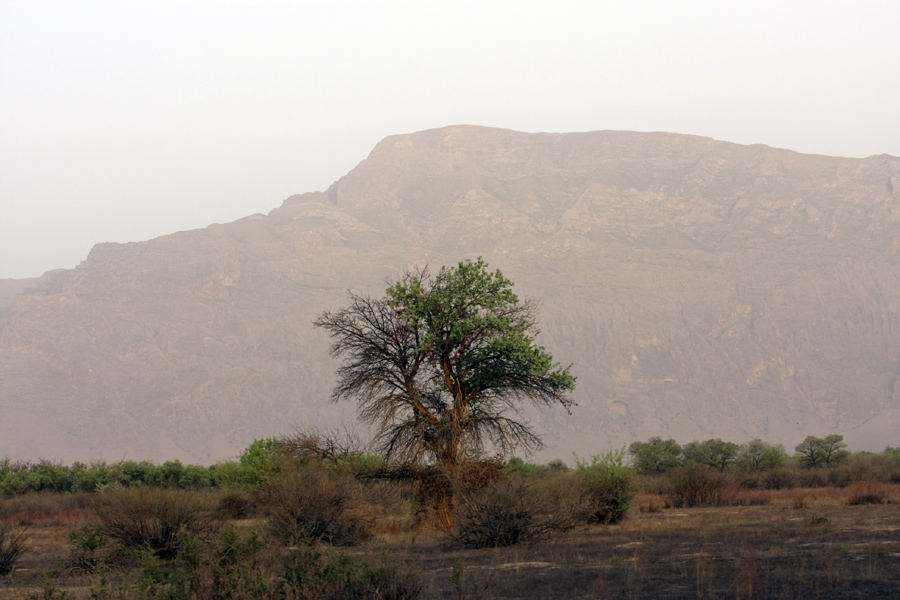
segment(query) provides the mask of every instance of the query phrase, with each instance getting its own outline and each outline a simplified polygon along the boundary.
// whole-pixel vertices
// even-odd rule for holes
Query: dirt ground
[[[539,544],[480,550],[449,549],[441,535],[432,531],[381,534],[361,548],[345,550],[350,554],[387,555],[416,569],[427,582],[427,598],[567,599],[572,598],[805,598],[900,598],[900,506],[896,493],[889,504],[849,506],[841,496],[823,492],[802,497],[795,491],[769,505],[736,507],[636,510],[620,525],[585,528]],[[0,579],[0,598],[54,598],[67,591],[69,598],[89,597],[91,587],[97,584],[97,575],[83,575],[68,567],[67,537],[77,523],[49,519],[32,524],[27,551],[13,574]]]

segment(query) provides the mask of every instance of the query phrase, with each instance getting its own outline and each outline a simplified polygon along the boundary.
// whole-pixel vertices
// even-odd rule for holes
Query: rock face
[[[328,339],[310,324],[322,310],[343,306],[347,288],[380,295],[388,278],[415,264],[441,265],[481,256],[516,282],[516,292],[541,301],[541,343],[579,376],[574,412],[525,410],[549,446],[537,459],[589,454],[651,435],[672,436],[681,441],[719,437],[740,442],[755,436],[792,447],[808,434],[843,433],[853,448],[879,450],[900,440],[900,158],[884,155],[860,160],[817,156],[675,134],[613,132],[533,134],[473,127],[453,127],[387,138],[360,165],[326,191],[293,196],[270,213],[139,243],[97,245],[82,265],[25,283],[4,281],[0,287],[0,456],[73,460],[144,458],[209,462],[235,455],[254,438],[288,433],[293,426],[353,423],[353,406],[328,403],[337,363],[328,357]]]

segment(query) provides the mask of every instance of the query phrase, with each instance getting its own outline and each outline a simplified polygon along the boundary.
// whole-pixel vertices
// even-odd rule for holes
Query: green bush
[[[277,581],[279,585],[278,597],[302,600],[414,600],[422,596],[424,585],[420,576],[409,569],[399,566],[385,557],[378,561],[368,561],[313,544],[303,544],[291,550],[280,566]]]
[[[269,438],[254,441],[242,454],[239,459],[241,484],[251,488],[258,489],[264,486],[278,473],[285,458],[285,449],[284,444],[281,440],[274,438]]]
[[[89,465],[79,462],[75,462],[70,468],[70,487],[71,491],[95,492],[104,487],[109,485],[110,479],[109,469],[105,463],[101,462],[94,462]]]
[[[242,535],[232,527],[228,527],[207,542],[186,534],[180,545],[179,557],[184,568],[175,574],[170,590],[170,596],[179,597],[172,590],[192,599],[251,598],[268,598],[273,596],[271,573],[276,556],[268,550],[263,536],[254,530]]]
[[[306,544],[294,548],[282,562],[277,579],[279,586],[278,597],[302,600],[414,600],[423,596],[424,584],[419,575],[390,561],[387,556],[374,563],[313,544]]]
[[[183,489],[203,489],[211,487],[213,482],[210,472],[206,467],[194,465],[188,465],[181,470],[178,477],[177,486]]]
[[[115,463],[109,466],[110,478],[110,483],[114,482],[122,486],[127,486],[132,484],[141,483],[151,485],[158,479],[157,472],[159,467],[147,461],[140,461],[128,460]]]
[[[287,451],[283,441],[273,438],[256,440],[246,448],[237,461],[224,461],[210,467],[210,478],[217,486],[236,488],[262,489],[276,476],[287,458]]]
[[[93,572],[103,561],[100,551],[108,546],[109,541],[106,536],[99,528],[86,525],[72,531],[69,536],[69,543],[70,551],[69,564],[74,569],[87,572]]]
[[[283,555],[268,545],[257,531],[241,532],[228,527],[218,535],[204,540],[190,535],[183,535],[177,561],[165,564],[152,552],[144,552],[140,577],[133,586],[113,588],[105,578],[91,592],[91,598],[135,597],[145,600],[219,600],[223,599],[294,600],[414,600],[423,596],[424,583],[418,574],[383,557],[377,560],[349,556],[314,543],[301,543]]]
[[[70,487],[69,474],[69,469],[61,464],[52,462],[47,460],[42,460],[29,466],[33,491],[51,491],[59,493],[69,491]]]
[[[592,457],[590,462],[582,462],[576,455],[576,474],[581,481],[589,522],[614,523],[623,519],[636,496],[638,491],[635,482],[635,471],[624,463],[626,452],[624,448],[620,450],[610,450]]]
[[[0,464],[0,491],[4,496],[9,497],[35,491],[34,480],[27,464],[20,462],[12,463],[8,459],[4,459]]]

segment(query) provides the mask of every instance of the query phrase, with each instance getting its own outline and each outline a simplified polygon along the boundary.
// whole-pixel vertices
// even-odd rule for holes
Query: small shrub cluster
[[[672,506],[677,507],[696,507],[721,505],[731,482],[726,474],[707,465],[691,462],[683,466],[676,467],[665,474],[665,481],[668,487],[667,494]]]
[[[369,537],[368,523],[357,510],[362,486],[347,472],[316,460],[285,461],[258,492],[254,501],[269,518],[265,535],[256,529],[240,531],[231,526],[220,528],[215,514],[223,509],[209,493],[138,486],[96,494],[94,505],[96,524],[75,529],[70,536],[70,566],[82,572],[104,573],[107,568],[125,565],[122,551],[129,550],[132,569],[140,556],[142,573],[137,581],[114,590],[104,578],[101,587],[92,590],[92,597],[113,597],[151,599],[285,598],[306,599],[338,598],[381,599],[413,599],[421,597],[423,584],[419,576],[384,558],[372,560],[348,556],[321,544],[355,544]]]
[[[571,529],[576,523],[571,507],[559,502],[547,493],[547,488],[519,478],[513,478],[494,485],[463,494],[456,510],[455,525],[449,534],[453,544],[465,548],[503,547],[543,540],[554,534]]]
[[[253,530],[242,536],[232,527],[226,527],[220,534],[205,541],[191,535],[185,535],[181,542],[179,550],[180,567],[166,577],[163,570],[150,558],[144,560],[153,568],[144,570],[143,587],[156,590],[158,596],[173,598],[213,599],[220,598],[269,598],[273,590],[271,571],[278,556],[267,550],[266,541],[258,531]]]
[[[359,509],[360,484],[346,473],[339,471],[328,472],[320,461],[307,461],[301,465],[292,465],[268,486],[265,492],[264,510],[269,520],[269,530],[272,536],[287,544],[312,539],[324,541],[336,545],[356,545],[371,536],[369,524]]]
[[[225,598],[256,600],[415,600],[423,595],[424,583],[418,574],[391,561],[385,557],[375,560],[351,556],[315,543],[304,543],[285,551],[269,546],[259,532],[254,530],[242,533],[230,527],[206,541],[187,535],[182,538],[177,562],[163,563],[154,553],[145,553],[142,560],[141,576],[133,586],[114,588],[104,579],[92,592],[92,597],[139,598],[143,600],[219,600]]]
[[[76,570],[91,573],[105,562],[101,552],[110,544],[107,537],[99,528],[86,525],[72,531],[69,536],[69,545],[70,549],[69,566]]]
[[[204,537],[218,528],[218,522],[213,516],[213,504],[209,495],[183,490],[167,490],[155,488],[135,487],[102,494],[95,502],[94,508],[99,524],[97,532],[127,548],[149,549],[162,559],[171,559],[177,555],[180,536],[187,534]]]

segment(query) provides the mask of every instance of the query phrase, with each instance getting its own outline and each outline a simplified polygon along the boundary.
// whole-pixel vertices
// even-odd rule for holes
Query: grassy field
[[[704,508],[667,508],[664,496],[641,494],[626,519],[617,524],[582,527],[537,543],[500,548],[465,550],[449,546],[447,537],[427,524],[398,515],[379,520],[370,539],[340,552],[377,561],[386,556],[421,578],[425,598],[900,598],[900,484],[880,487],[882,502],[875,504],[860,503],[862,487],[744,491],[727,506]],[[146,597],[135,583],[140,577],[140,563],[126,563],[90,573],[73,565],[69,536],[73,530],[92,522],[95,494],[40,494],[4,500],[4,509],[12,522],[28,525],[27,547],[12,574],[0,577],[0,598],[87,598]],[[266,524],[258,517],[230,521],[238,531],[250,531]],[[285,552],[273,542],[269,552]]]

